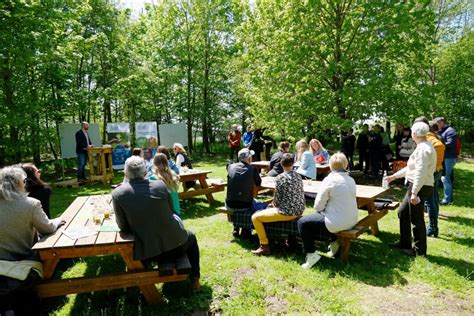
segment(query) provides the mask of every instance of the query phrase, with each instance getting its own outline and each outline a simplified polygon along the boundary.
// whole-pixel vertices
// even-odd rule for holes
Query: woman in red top
[[[231,129],[230,133],[228,135],[227,140],[228,138],[228,143],[230,155],[230,160],[232,160],[237,162],[238,160],[237,154],[240,149],[241,138],[241,134],[238,129],[238,126],[234,124]],[[235,156],[235,160],[234,159]]]

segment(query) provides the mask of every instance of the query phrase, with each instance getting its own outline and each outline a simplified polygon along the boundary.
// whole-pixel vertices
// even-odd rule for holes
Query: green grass
[[[426,257],[408,258],[389,248],[388,243],[398,239],[398,219],[395,211],[391,212],[379,222],[380,234],[376,237],[366,233],[353,243],[349,262],[345,264],[338,259],[332,259],[325,256],[311,271],[305,271],[300,268],[304,258],[300,251],[290,251],[280,246],[274,246],[274,255],[260,258],[252,255],[249,250],[256,248],[256,243],[232,239],[231,228],[224,215],[216,213],[216,208],[223,205],[225,192],[215,193],[216,203],[209,207],[204,197],[181,202],[186,227],[195,232],[198,238],[201,254],[202,292],[195,295],[189,295],[186,282],[159,286],[166,300],[165,304],[157,307],[148,305],[140,298],[138,289],[134,288],[76,295],[45,300],[45,311],[59,315],[83,315],[224,314],[246,315],[265,314],[312,314],[316,313],[333,314],[382,314],[409,313],[422,314],[470,314],[474,313],[473,268],[474,259],[473,244],[474,201],[473,196],[474,164],[463,162],[455,166],[455,205],[441,207],[439,238],[428,238],[428,253]],[[125,267],[119,256],[101,256],[60,262],[56,277],[75,277],[110,272],[124,271]],[[52,214],[60,214],[77,196],[110,192],[109,187],[98,184],[76,189],[54,189],[52,200]],[[216,157],[194,163],[196,168],[213,170],[211,177],[226,178],[225,159]],[[400,200],[404,192],[402,188],[394,187],[386,195]],[[326,245],[320,243],[319,250],[323,252]],[[116,176],[116,182],[121,181],[121,174]],[[308,204],[307,212],[311,212],[312,205]]]

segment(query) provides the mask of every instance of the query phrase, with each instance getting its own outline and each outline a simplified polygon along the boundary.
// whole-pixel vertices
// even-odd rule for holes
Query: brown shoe
[[[268,244],[261,244],[259,248],[255,250],[251,251],[254,254],[258,256],[265,255],[269,255],[271,252]]]
[[[196,293],[200,291],[200,279],[198,278],[192,278],[191,281],[191,291],[192,293]]]

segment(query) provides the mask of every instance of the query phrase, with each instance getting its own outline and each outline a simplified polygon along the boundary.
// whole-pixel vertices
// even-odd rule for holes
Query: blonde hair
[[[297,154],[298,161],[301,161],[302,157],[302,155],[308,148],[308,143],[303,139],[299,141],[298,141],[295,146]]]
[[[329,162],[329,164],[331,171],[342,171],[346,170],[348,165],[348,161],[346,157],[343,153],[339,152],[336,153],[330,157]]]
[[[165,183],[166,187],[170,190],[177,190],[179,185],[177,176],[170,170],[168,163],[168,159],[164,153],[158,153],[154,156],[153,163],[153,172],[159,180],[161,180]]]
[[[313,153],[317,151],[313,148],[315,146],[313,145],[318,145],[319,149],[319,151],[323,151],[324,149],[324,148],[319,140],[315,139],[312,139],[309,144],[310,144],[310,151]]]
[[[173,149],[176,148],[177,148],[179,153],[183,153],[186,154],[186,152],[183,145],[179,143],[174,143],[173,145]]]

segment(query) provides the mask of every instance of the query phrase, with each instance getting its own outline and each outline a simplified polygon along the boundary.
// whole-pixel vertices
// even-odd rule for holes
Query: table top
[[[205,176],[210,173],[212,173],[212,171],[204,170],[188,169],[187,172],[183,173],[181,169],[180,172],[179,177],[181,182],[192,180],[196,180],[200,178],[199,177]]]
[[[115,220],[115,216],[112,212],[109,219],[105,219],[99,214],[101,221],[101,225],[95,225],[93,217],[94,213],[103,211],[108,203],[109,210],[113,210],[110,204],[111,195],[100,196],[99,194],[94,196],[82,196],[75,199],[62,215],[62,218],[66,221],[65,225],[61,227],[54,233],[43,237],[33,246],[33,250],[43,250],[56,248],[87,247],[103,245],[129,243],[134,241],[133,236],[116,231],[98,231],[97,234],[87,237],[76,239],[71,239],[62,232],[65,230],[80,229],[85,227],[95,231],[100,227],[111,226],[116,226]]]
[[[356,197],[364,199],[373,199],[380,195],[388,190],[381,187],[374,186],[360,185],[356,185]],[[320,190],[322,186],[322,181],[305,180],[303,181],[304,187],[304,192],[308,194],[317,194]],[[275,189],[275,177],[263,177],[261,187],[268,189]]]
[[[254,161],[256,162],[251,162],[251,166],[252,165],[259,167],[269,167],[270,165],[270,161]],[[316,164],[316,167],[320,169],[330,169],[329,164]],[[298,166],[298,162],[293,165],[296,167]]]

